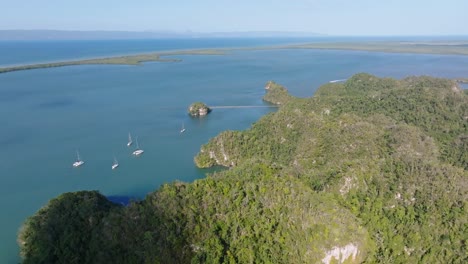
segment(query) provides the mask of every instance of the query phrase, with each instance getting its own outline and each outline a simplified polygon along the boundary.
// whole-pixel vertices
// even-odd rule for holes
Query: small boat
[[[183,122],[182,127],[180,131],[180,133],[186,132],[184,131],[187,129],[184,128],[184,124]]]
[[[133,155],[138,156],[139,156],[144,153],[144,150],[140,149],[138,142],[138,137],[136,137],[136,149],[133,153]]]
[[[119,164],[115,156],[114,157],[114,162],[112,166],[112,170],[116,169],[119,165]]]
[[[77,160],[73,163],[73,167],[79,167],[84,164],[84,161],[81,160],[80,156],[78,151],[76,151],[77,156]]]
[[[130,132],[128,135],[128,140],[127,147],[131,146],[133,142],[132,139]]]

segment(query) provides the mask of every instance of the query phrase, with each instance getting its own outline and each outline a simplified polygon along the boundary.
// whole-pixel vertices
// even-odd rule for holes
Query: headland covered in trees
[[[144,199],[124,207],[113,204],[98,192],[86,191],[64,194],[56,198],[25,222],[18,238],[24,263],[313,263],[458,263],[466,263],[468,212],[468,93],[459,88],[456,81],[429,77],[410,77],[400,80],[378,77],[363,73],[352,76],[346,82],[324,84],[311,98],[297,98],[289,95],[286,88],[274,82],[267,82],[265,100],[280,105],[279,110],[265,116],[245,131],[224,131],[204,145],[194,160],[199,167],[221,165],[231,168],[190,183],[177,182],[164,185]]]

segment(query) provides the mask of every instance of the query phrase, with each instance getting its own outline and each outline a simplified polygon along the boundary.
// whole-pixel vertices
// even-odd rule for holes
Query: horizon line
[[[241,31],[243,30],[235,31],[198,31],[184,30],[186,31],[178,30],[124,30],[114,29],[110,30],[104,29],[89,29],[85,30],[79,29],[0,29],[0,32],[11,31],[40,31],[63,32],[95,33],[99,32],[120,33],[163,33],[184,35],[197,34],[218,34],[241,33],[264,33],[295,34],[308,34],[315,35],[312,37],[468,37],[468,33],[454,34],[450,33],[444,34],[422,34],[418,33],[410,34],[332,34],[309,31],[281,30],[261,30]]]

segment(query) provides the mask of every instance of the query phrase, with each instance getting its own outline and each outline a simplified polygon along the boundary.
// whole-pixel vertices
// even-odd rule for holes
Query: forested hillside
[[[468,208],[468,96],[453,81],[428,77],[411,77],[401,80],[381,78],[366,74],[357,74],[344,83],[325,84],[310,98],[293,98],[282,85],[268,82],[265,100],[281,105],[277,112],[266,115],[245,131],[226,131],[209,141],[194,159],[199,168],[221,165],[231,168],[191,183],[176,183],[165,185],[139,202],[123,207],[111,205],[97,192],[79,192],[60,196],[27,221],[19,237],[25,263],[332,263],[340,260],[349,263],[462,263],[468,262]]]

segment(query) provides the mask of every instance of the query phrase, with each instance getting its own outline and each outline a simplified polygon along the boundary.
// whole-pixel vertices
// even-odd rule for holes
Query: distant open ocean
[[[17,263],[19,259],[16,235],[23,221],[56,196],[64,192],[83,190],[96,190],[119,201],[127,201],[129,197],[141,198],[161,185],[178,180],[189,182],[203,177],[207,171],[198,169],[193,165],[193,158],[202,144],[222,131],[246,129],[262,116],[274,110],[267,108],[217,109],[204,119],[192,119],[186,113],[187,106],[194,101],[202,101],[210,105],[263,105],[264,84],[268,81],[273,80],[286,86],[294,96],[311,97],[319,86],[332,80],[346,79],[356,73],[367,72],[383,77],[401,78],[410,75],[430,75],[449,78],[468,77],[468,56],[379,53],[356,51],[283,49],[285,50],[257,50],[233,51],[223,55],[176,56],[183,62],[171,63],[152,62],[139,66],[115,65],[86,65],[13,72],[0,75],[0,215],[0,263]],[[167,50],[186,50],[202,48],[244,47],[263,46],[320,41],[358,41],[363,39],[351,38],[319,38],[310,39],[184,39],[108,41],[0,41],[0,66],[89,58]],[[126,147],[128,132],[137,137],[145,153],[139,158],[132,157],[133,147]],[[85,164],[77,169],[72,168],[78,149]],[[117,171],[111,169],[114,154],[121,163]],[[185,134],[178,133],[183,123],[186,129]]]

